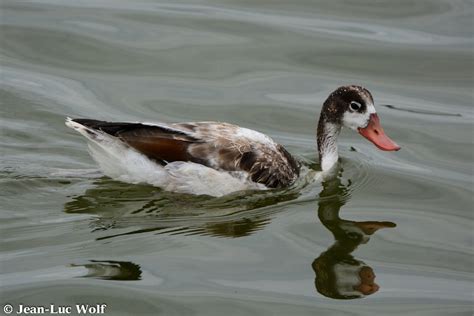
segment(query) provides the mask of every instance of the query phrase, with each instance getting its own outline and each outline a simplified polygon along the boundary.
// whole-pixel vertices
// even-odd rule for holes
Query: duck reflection
[[[340,210],[350,197],[350,181],[346,186],[341,182],[342,168],[338,175],[324,181],[318,205],[318,216],[322,223],[333,235],[335,240],[334,244],[313,261],[312,266],[316,275],[315,282],[316,290],[321,294],[327,297],[337,299],[355,299],[370,295],[378,291],[379,287],[375,282],[375,274],[372,268],[361,260],[355,259],[352,253],[360,244],[366,244],[372,235],[379,229],[395,227],[396,223],[384,221],[363,221],[359,222],[342,219],[339,215]]]
[[[71,264],[70,267],[83,267],[87,269],[87,274],[80,277],[89,278],[93,278],[105,280],[122,281],[132,281],[141,279],[142,272],[140,266],[132,262],[104,260],[104,261],[95,260],[91,260],[87,263],[83,264]]]
[[[158,234],[206,235],[219,237],[236,238],[250,235],[266,226],[270,221],[273,213],[279,210],[265,207],[296,199],[300,192],[291,190],[278,192],[263,191],[254,193],[243,192],[219,198],[210,198],[206,196],[195,196],[166,192],[151,186],[141,185],[132,185],[103,178],[95,182],[95,186],[87,190],[81,195],[74,197],[64,205],[64,212],[69,213],[82,213],[99,215],[92,219],[90,225],[98,240],[108,239],[120,236],[152,232]]]

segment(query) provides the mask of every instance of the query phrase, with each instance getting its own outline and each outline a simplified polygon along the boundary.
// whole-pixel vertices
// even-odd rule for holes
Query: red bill
[[[380,149],[386,151],[398,151],[401,147],[398,145],[385,134],[383,129],[380,124],[380,121],[376,113],[371,113],[368,125],[364,128],[358,128],[359,133],[367,139],[373,143]]]

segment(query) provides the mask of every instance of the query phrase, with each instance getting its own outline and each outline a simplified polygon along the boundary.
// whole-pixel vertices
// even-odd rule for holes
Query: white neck
[[[322,135],[319,136],[321,141],[319,151],[321,165],[322,171],[327,171],[331,169],[337,163],[338,159],[338,154],[337,139],[339,135],[341,128],[340,126],[332,123],[325,123],[322,131]]]

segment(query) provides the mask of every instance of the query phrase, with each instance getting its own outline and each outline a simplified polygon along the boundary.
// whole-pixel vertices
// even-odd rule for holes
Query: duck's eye
[[[352,101],[350,104],[350,106],[351,110],[356,111],[357,111],[361,108],[361,104],[355,101]]]

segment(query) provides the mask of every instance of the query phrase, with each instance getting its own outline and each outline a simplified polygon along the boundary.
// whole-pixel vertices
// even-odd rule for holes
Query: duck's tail
[[[164,178],[162,174],[164,173],[163,168],[143,155],[128,146],[118,138],[104,131],[99,127],[95,126],[102,121],[98,121],[83,119],[74,119],[67,117],[65,124],[85,137],[88,141],[88,145],[89,151],[92,157],[97,163],[102,171],[109,177],[126,182],[137,183],[142,182],[153,183],[154,179],[156,183],[160,187],[160,181]]]
[[[81,119],[73,119],[69,117],[67,117],[65,123],[66,126],[75,130],[85,137],[89,140],[96,142],[103,140],[104,133],[103,133],[99,130],[92,128],[81,122],[83,120]]]

